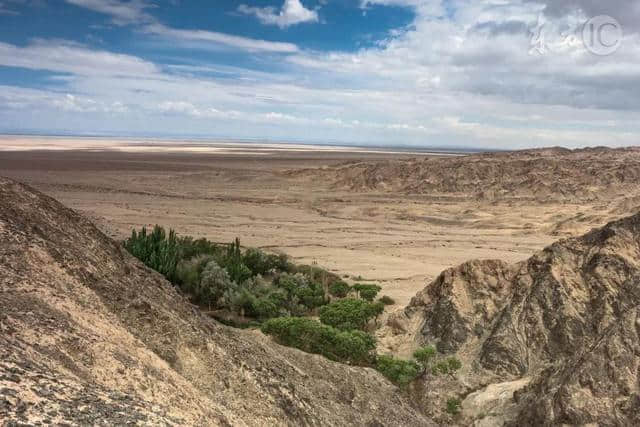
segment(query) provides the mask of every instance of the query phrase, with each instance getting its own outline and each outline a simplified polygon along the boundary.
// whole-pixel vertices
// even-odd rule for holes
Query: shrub
[[[187,260],[201,255],[207,255],[214,256],[219,261],[224,253],[221,246],[206,239],[202,238],[195,240],[190,236],[185,236],[178,239],[182,254],[182,258]]]
[[[311,281],[319,283],[325,285],[332,283],[340,278],[339,277],[318,266],[301,265],[296,268],[297,272],[301,273],[307,276]]]
[[[384,309],[383,304],[373,304],[362,300],[350,299],[345,299],[333,302],[325,306],[320,308],[319,314],[321,322],[342,330],[346,330],[363,329],[370,319],[379,315]]]
[[[168,237],[163,227],[156,225],[151,233],[147,233],[146,226],[138,233],[133,230],[130,238],[125,241],[124,246],[131,254],[140,260],[146,265],[163,275],[174,284],[176,280],[176,271],[178,263],[181,257],[181,252],[179,244],[174,231],[170,229]]]
[[[434,375],[443,374],[453,374],[462,367],[462,363],[458,359],[454,357],[450,357],[440,361],[432,368],[432,372]]]
[[[381,287],[377,285],[361,284],[354,284],[353,289],[357,291],[360,297],[368,301],[373,301],[381,289]]]
[[[332,360],[357,364],[366,364],[372,359],[375,348],[375,338],[361,331],[341,331],[330,326],[324,325],[313,319],[296,317],[286,317],[269,320],[262,325],[261,329],[264,333],[272,336],[281,344],[297,348],[310,353],[320,354]]]
[[[422,347],[418,349],[413,353],[413,357],[421,364],[422,364],[425,369],[429,367],[437,354],[435,347],[431,346],[425,346],[427,347]]]
[[[319,284],[310,281],[305,275],[298,273],[294,274],[282,273],[274,283],[280,288],[284,289],[287,293],[288,308],[291,313],[297,315],[304,314],[308,311],[326,304],[326,300],[323,287]]]
[[[202,272],[200,282],[194,291],[194,295],[199,302],[205,304],[213,305],[215,306],[220,298],[225,294],[225,292],[237,286],[230,278],[226,270],[221,267],[214,261],[209,261]]]
[[[335,297],[342,298],[346,297],[350,293],[351,288],[348,284],[342,281],[336,281],[329,285],[329,294]]]
[[[263,275],[267,274],[273,270],[277,270],[286,271],[287,267],[286,255],[283,262],[282,255],[267,254],[259,249],[253,248],[248,248],[243,256],[243,262],[251,271],[255,275]]]
[[[373,301],[377,295],[378,291],[374,289],[362,289],[359,294],[362,298],[368,301]]]
[[[285,254],[281,254],[277,255],[270,255],[274,261],[275,269],[281,272],[293,272],[295,267],[289,260],[288,256]]]
[[[244,264],[239,239],[237,238],[228,246],[226,255],[223,262],[224,266],[228,273],[230,278],[237,283],[241,283],[253,276],[250,269]]]
[[[382,296],[379,300],[382,304],[387,305],[394,305],[395,303],[395,299],[394,301],[391,297],[384,295],[386,296]]]
[[[231,289],[229,293],[224,296],[224,302],[228,301],[228,307],[232,310],[243,316],[248,316],[263,320],[280,316],[287,313],[286,307],[287,303],[287,295],[285,291],[274,287],[263,279],[260,275],[250,278],[236,288]]]
[[[381,302],[377,302],[375,303],[370,303],[371,305],[370,310],[372,315],[376,322],[377,323],[378,318],[384,311],[384,304]]]
[[[407,360],[397,359],[391,356],[386,356],[378,356],[376,362],[376,369],[391,381],[400,386],[406,386],[419,376],[422,370],[419,364],[412,360]]]
[[[452,415],[456,415],[460,412],[461,400],[457,398],[453,397],[448,399],[446,405],[446,412]]]
[[[267,297],[262,297],[256,298],[252,302],[252,316],[262,320],[276,317],[280,314],[280,310],[278,304],[271,299]]]
[[[186,261],[180,261],[177,267],[176,274],[176,282],[181,288],[185,292],[193,293],[200,283],[202,272],[207,264],[211,261],[214,261],[214,257],[207,255],[200,255]]]
[[[462,364],[460,360],[454,357],[450,357],[447,359],[447,363],[449,370],[450,373],[453,373],[457,371],[462,368]]]

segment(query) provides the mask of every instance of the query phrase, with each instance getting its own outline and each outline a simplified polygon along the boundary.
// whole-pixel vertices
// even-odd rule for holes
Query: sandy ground
[[[330,147],[315,150],[305,146],[217,144],[211,147],[196,144],[185,149],[170,143],[155,144],[121,141],[6,138],[0,140],[0,174],[28,183],[92,218],[104,230],[114,237],[125,238],[134,227],[156,224],[174,228],[178,232],[226,243],[238,235],[243,245],[285,252],[301,263],[315,263],[352,280],[376,281],[384,287],[383,293],[394,298],[400,307],[444,269],[474,258],[519,261],[557,239],[548,232],[551,225],[581,210],[584,206],[516,203],[484,203],[462,197],[445,199],[426,196],[414,197],[393,194],[334,192],[326,182],[296,179],[283,172],[298,168],[320,167],[356,160],[415,157],[426,153],[399,153]]]

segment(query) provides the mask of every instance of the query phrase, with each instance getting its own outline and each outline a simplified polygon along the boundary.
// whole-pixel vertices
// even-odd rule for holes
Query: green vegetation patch
[[[292,347],[311,353],[322,355],[334,361],[347,362],[352,364],[363,365],[369,364],[374,357],[375,344],[375,338],[368,334],[361,331],[342,331],[309,318],[291,317],[269,319],[261,326],[263,333],[273,336],[280,344]]]
[[[371,302],[375,299],[378,293],[380,292],[381,288],[380,286],[372,284],[356,284],[352,287],[358,294],[361,298]]]
[[[366,301],[354,299],[343,299],[331,303],[320,308],[319,313],[321,322],[341,330],[347,330],[364,329],[369,320],[378,316],[384,311],[384,305],[380,303],[371,303]]]
[[[413,360],[404,360],[395,358],[391,356],[386,356],[382,355],[377,357],[376,362],[376,369],[392,382],[402,387],[406,386],[416,379],[423,371],[422,366]]]

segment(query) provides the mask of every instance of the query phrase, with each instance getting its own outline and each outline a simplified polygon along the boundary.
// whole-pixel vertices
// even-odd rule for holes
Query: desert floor
[[[314,148],[299,146],[218,144],[207,146],[195,143],[180,147],[171,143],[149,144],[144,142],[6,137],[0,140],[0,174],[32,185],[93,219],[108,234],[120,239],[127,237],[132,228],[155,224],[173,228],[180,233],[227,243],[238,235],[242,244],[287,253],[300,263],[316,263],[353,281],[359,280],[377,282],[385,289],[382,293],[394,298],[400,307],[444,269],[471,259],[502,259],[510,262],[522,260],[557,239],[550,231],[553,225],[583,208],[575,205],[537,205],[533,202],[484,202],[461,196],[447,198],[370,192],[358,193],[332,190],[331,183],[320,180],[295,178],[286,172],[300,168],[320,168],[353,160],[374,160],[422,156],[430,154],[381,152],[335,147]]]

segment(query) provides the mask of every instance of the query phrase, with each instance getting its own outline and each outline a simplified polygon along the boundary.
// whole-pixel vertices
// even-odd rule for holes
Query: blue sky
[[[592,0],[571,0],[561,3],[550,0],[244,0],[237,1],[137,0],[4,0],[0,2],[0,132],[21,132],[255,139],[384,145],[517,148],[535,146],[631,145],[637,143],[640,103],[640,45],[638,36],[640,9],[638,2],[619,0],[603,3]],[[620,46],[608,55],[595,55],[581,38],[583,25],[591,16],[610,15],[622,28]]]

